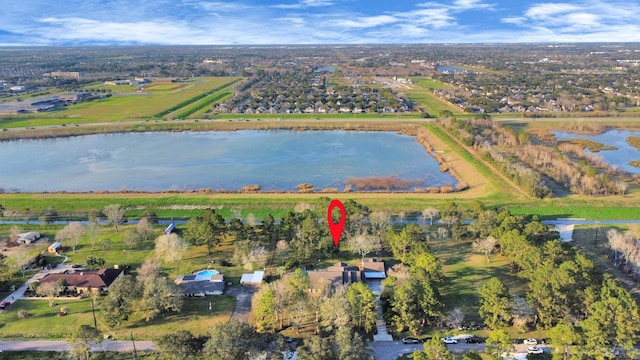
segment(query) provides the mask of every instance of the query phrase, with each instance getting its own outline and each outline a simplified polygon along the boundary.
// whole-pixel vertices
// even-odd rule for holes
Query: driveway
[[[257,287],[249,286],[236,286],[229,288],[226,292],[227,295],[231,295],[236,297],[236,303],[233,310],[231,317],[232,318],[244,323],[248,323],[251,310],[251,305],[253,294],[257,291]]]

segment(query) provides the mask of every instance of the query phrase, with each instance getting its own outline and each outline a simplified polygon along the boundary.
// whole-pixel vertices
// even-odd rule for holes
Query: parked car
[[[80,264],[74,264],[73,263],[72,268],[77,269],[77,268],[81,268],[84,266]]]
[[[543,353],[543,349],[538,347],[532,346],[534,347],[528,347],[527,349],[527,353],[532,354],[541,354]]]
[[[482,343],[483,341],[483,339],[477,336],[472,336],[464,339],[465,343],[470,343],[468,344],[475,343]]]
[[[403,338],[402,340],[403,344],[417,344],[421,342],[417,339],[413,338]]]
[[[0,310],[3,310],[7,308],[11,303],[10,301],[2,301],[4,302],[0,303]]]
[[[530,339],[525,339],[523,342],[523,344],[530,345],[537,345],[537,340],[533,338],[528,338]]]
[[[445,337],[440,339],[446,344],[457,344],[458,342],[458,340],[454,337]]]

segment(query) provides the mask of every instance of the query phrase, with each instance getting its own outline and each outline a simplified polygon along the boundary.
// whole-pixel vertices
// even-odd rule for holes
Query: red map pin
[[[346,217],[346,211],[342,202],[334,198],[329,205],[328,210],[328,223],[329,227],[335,246],[337,247],[339,243],[340,238],[344,228]],[[340,210],[341,215],[338,223],[334,223],[332,219],[332,210],[337,206]]]

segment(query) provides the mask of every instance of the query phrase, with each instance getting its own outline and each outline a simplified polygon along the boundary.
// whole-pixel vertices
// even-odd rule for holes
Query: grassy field
[[[437,89],[450,88],[450,86],[441,82],[426,78],[412,78],[414,84],[411,89],[402,90],[409,98],[411,100],[426,108],[427,112],[433,115],[437,115],[442,111],[447,110],[451,111],[454,115],[461,115],[465,114],[463,110],[431,93],[430,89]]]

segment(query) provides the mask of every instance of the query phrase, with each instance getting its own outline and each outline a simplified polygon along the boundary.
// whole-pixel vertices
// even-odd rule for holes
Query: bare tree
[[[438,217],[440,215],[440,211],[438,209],[432,208],[428,208],[426,209],[425,209],[421,212],[423,219],[427,219],[427,217],[430,221],[430,225],[433,225],[433,219]]]
[[[380,245],[375,236],[364,234],[359,234],[349,239],[349,250],[361,256],[362,262],[364,267],[364,259],[366,255],[380,248]]]
[[[144,283],[148,281],[152,281],[158,277],[161,269],[161,263],[153,259],[149,259],[144,262],[140,267],[137,272],[136,280],[140,283]]]
[[[155,252],[157,257],[165,261],[170,262],[181,260],[188,250],[188,243],[183,239],[173,232],[172,234],[166,235],[162,235],[157,238],[155,242]]]
[[[496,247],[498,243],[498,241],[495,237],[491,236],[487,236],[486,238],[482,238],[476,239],[473,243],[473,247],[483,252],[487,258],[487,262],[490,262],[490,255]]]
[[[58,293],[59,287],[57,283],[53,282],[44,282],[46,283],[41,283],[36,289],[36,293],[47,297],[49,301],[49,306],[51,307],[55,306],[55,301],[54,296]]]
[[[118,232],[118,226],[125,222],[125,209],[118,204],[107,205],[103,210],[103,212],[107,218],[107,220],[110,224],[114,226],[116,232]]]
[[[297,204],[296,204],[294,208],[294,211],[298,213],[301,213],[305,211],[306,210],[313,210],[315,209],[315,205],[305,202],[301,202]]]
[[[14,242],[19,238],[19,234],[23,232],[23,229],[20,227],[16,225],[13,225],[10,230],[10,239],[13,243]]]
[[[94,249],[95,245],[95,242],[100,231],[101,225],[96,222],[92,221],[90,222],[85,227],[85,231],[87,234],[89,238],[91,244],[91,248]]]
[[[253,227],[257,226],[258,222],[257,218],[256,217],[253,213],[249,213],[246,217],[246,223],[251,226]]]
[[[135,249],[139,245],[141,240],[141,236],[136,230],[130,229],[126,229],[123,235],[123,244],[129,249]]]
[[[71,222],[63,228],[57,232],[55,239],[60,242],[67,241],[72,247],[74,253],[81,237],[85,231],[85,225],[79,222]]]
[[[460,328],[462,326],[464,319],[464,314],[460,308],[454,308],[453,310],[446,314],[445,323],[450,329]]]
[[[514,326],[521,329],[521,330],[525,330],[527,323],[533,320],[536,312],[529,304],[526,299],[520,296],[513,296],[511,310],[512,308],[513,324]]]
[[[380,211],[376,211],[369,214],[370,234],[376,237],[378,243],[382,245],[387,232],[391,226],[391,220],[390,216],[386,213]]]
[[[268,257],[268,253],[266,249],[264,247],[260,246],[258,247],[252,248],[247,257],[249,261],[254,264],[257,268],[264,269]]]
[[[153,228],[151,224],[151,223],[147,217],[142,217],[138,222],[136,226],[136,231],[139,235],[143,237],[145,241],[148,240],[148,236],[153,232]]]
[[[437,230],[438,238],[442,241],[446,240],[447,239],[449,235],[449,231],[447,228],[443,227],[439,227]]]

